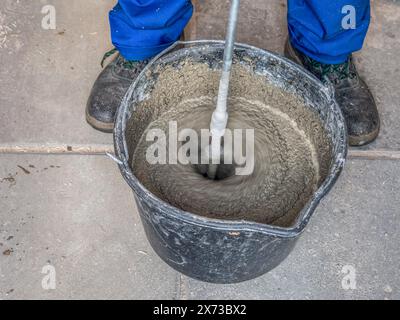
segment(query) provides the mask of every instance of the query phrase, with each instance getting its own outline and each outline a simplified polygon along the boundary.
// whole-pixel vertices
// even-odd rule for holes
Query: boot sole
[[[358,146],[363,146],[368,144],[372,142],[378,137],[380,130],[380,126],[379,124],[378,128],[370,133],[360,136],[356,136],[358,137],[348,135],[348,137],[349,145],[357,147]],[[296,53],[291,45],[289,40],[287,39],[285,44],[284,53],[285,57],[300,65],[304,67],[300,59],[298,58]]]
[[[95,129],[104,133],[112,133],[114,128],[114,123],[107,123],[100,121],[88,114],[87,109],[86,111],[86,119],[87,123]]]
[[[366,145],[372,143],[378,136],[380,131],[380,127],[377,128],[377,129],[370,133],[362,136],[354,137],[349,135],[348,138],[350,147],[351,146],[357,147]]]

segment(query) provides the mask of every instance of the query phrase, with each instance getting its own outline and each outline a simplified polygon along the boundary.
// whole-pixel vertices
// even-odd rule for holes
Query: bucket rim
[[[294,62],[276,53],[249,45],[235,42],[235,48],[242,48],[282,61],[317,85],[326,97],[330,105],[338,115],[340,121],[339,126],[340,134],[339,141],[335,156],[328,175],[299,213],[294,224],[290,227],[282,227],[245,220],[225,220],[201,216],[175,207],[154,195],[136,178],[129,165],[129,150],[127,146],[125,134],[127,111],[131,99],[135,89],[143,75],[159,60],[179,45],[190,45],[191,47],[177,50],[172,53],[174,54],[182,50],[188,50],[192,48],[201,49],[201,46],[210,45],[224,46],[225,40],[195,40],[193,41],[178,41],[152,59],[130,86],[123,99],[117,113],[113,133],[115,154],[120,171],[125,180],[139,198],[150,203],[153,208],[162,213],[195,225],[231,232],[257,232],[272,236],[284,238],[293,238],[298,236],[303,232],[319,203],[332,188],[343,170],[346,160],[348,149],[348,143],[347,130],[343,114],[335,99],[334,89],[331,84],[325,85],[311,73]],[[141,206],[140,202],[136,201],[138,206]]]

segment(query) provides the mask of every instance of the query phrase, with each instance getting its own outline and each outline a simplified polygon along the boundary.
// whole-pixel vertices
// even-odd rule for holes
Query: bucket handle
[[[187,46],[193,45],[210,44],[221,44],[221,45],[225,44],[225,40],[196,40],[184,41],[178,40],[170,46],[160,53],[153,58],[148,65],[150,66],[162,57],[172,51],[176,47],[180,45]],[[335,90],[333,84],[329,81],[324,82],[326,83],[322,83],[326,93],[330,99],[335,99]],[[239,43],[234,43],[235,47],[237,48],[259,50],[261,49],[247,44]],[[296,63],[295,66],[301,68]],[[312,76],[317,79],[313,74]]]
[[[112,160],[119,165],[123,165],[123,161],[118,158],[113,154],[108,152],[104,153]]]
[[[225,44],[225,40],[197,40],[183,41],[179,40],[175,42],[170,46],[161,52],[152,59],[149,64],[150,65],[154,62],[158,60],[163,56],[171,51],[176,47],[180,45],[187,46],[191,45],[212,44],[221,44],[221,45]],[[235,47],[248,48],[255,48],[255,47],[248,45],[240,43],[235,43]]]

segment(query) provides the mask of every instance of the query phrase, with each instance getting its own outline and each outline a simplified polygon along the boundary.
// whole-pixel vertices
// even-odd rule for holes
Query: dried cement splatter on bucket
[[[161,199],[180,209],[203,216],[220,219],[237,220],[241,219],[282,226],[292,225],[300,211],[310,199],[327,174],[330,160],[330,148],[329,141],[316,115],[297,98],[266,82],[263,77],[252,74],[246,67],[236,64],[233,70],[229,107],[229,118],[228,129],[255,129],[255,166],[253,174],[249,176],[231,176],[223,180],[213,181],[204,177],[191,165],[150,165],[146,160],[146,150],[152,143],[145,140],[148,129],[157,128],[168,132],[168,122],[177,121],[179,129],[192,128],[197,131],[208,128],[218,90],[219,72],[210,70],[208,65],[186,61],[177,66],[158,70],[158,78],[150,97],[138,105],[134,114],[130,120],[127,131],[129,148],[135,150],[132,156],[132,168],[134,173],[147,189]]]

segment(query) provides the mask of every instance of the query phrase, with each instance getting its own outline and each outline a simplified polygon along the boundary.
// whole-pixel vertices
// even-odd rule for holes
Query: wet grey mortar
[[[131,164],[133,172],[147,189],[161,199],[180,209],[203,216],[221,219],[237,220],[241,219],[286,227],[292,225],[298,214],[326,177],[331,159],[331,150],[329,141],[317,115],[312,111],[298,98],[267,82],[260,76],[255,75],[242,65],[234,64],[230,92],[228,129],[255,128],[255,169],[251,176],[234,176],[218,181],[212,181],[202,176],[190,165],[150,165],[146,160],[146,151],[153,142],[146,142],[146,133],[153,128],[163,129],[167,134],[169,121],[177,121],[179,130],[185,128],[192,128],[198,131],[209,127],[211,115],[215,105],[220,73],[209,68],[207,64],[194,62],[188,59],[181,62],[179,66],[169,67],[159,66],[157,81],[150,97],[138,104],[134,116],[130,119],[127,127],[129,148],[134,151]]]

